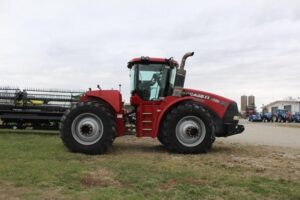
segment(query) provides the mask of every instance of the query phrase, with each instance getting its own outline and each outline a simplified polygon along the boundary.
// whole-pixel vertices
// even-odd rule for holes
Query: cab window
[[[137,88],[139,96],[144,100],[156,100],[159,98],[163,84],[162,81],[164,69],[164,65],[160,64],[153,64],[147,65],[139,64],[138,71],[138,77]]]

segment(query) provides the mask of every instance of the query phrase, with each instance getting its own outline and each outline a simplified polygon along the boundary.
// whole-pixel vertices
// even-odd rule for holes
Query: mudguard
[[[216,136],[227,136],[239,133],[245,130],[241,127],[238,127],[238,130],[235,131],[235,127],[237,126],[238,120],[234,120],[234,116],[238,115],[238,112],[236,104],[234,101],[208,92],[190,89],[183,89],[183,97],[166,97],[162,103],[160,108],[161,108],[160,114],[157,120],[159,126],[155,127],[155,133],[158,134],[159,129],[164,117],[169,110],[176,105],[184,101],[191,100],[198,103],[210,111],[211,114],[216,125]],[[228,127],[228,126],[230,126],[230,131]]]

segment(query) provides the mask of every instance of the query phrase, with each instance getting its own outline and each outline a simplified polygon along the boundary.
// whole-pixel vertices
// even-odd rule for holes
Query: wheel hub
[[[81,133],[86,136],[88,136],[92,134],[93,130],[93,129],[92,125],[88,124],[85,124],[81,126],[80,129]]]
[[[196,127],[188,127],[186,131],[186,134],[191,137],[197,137],[199,134],[200,133],[198,128]]]
[[[206,133],[206,128],[204,123],[199,117],[195,116],[186,116],[179,120],[179,121],[176,126],[176,136],[179,142],[183,145],[187,147],[193,147],[198,145],[204,140]]]
[[[75,118],[72,123],[71,131],[74,138],[78,143],[85,145],[91,145],[99,141],[103,134],[104,129],[102,121],[98,116],[92,113],[83,113]]]

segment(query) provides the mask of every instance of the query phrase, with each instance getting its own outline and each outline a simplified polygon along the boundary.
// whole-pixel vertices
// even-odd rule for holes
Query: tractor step
[[[145,121],[147,120],[141,122],[146,123],[152,123],[152,121],[148,120],[150,121]]]
[[[152,129],[150,128],[145,128],[141,130],[145,131],[152,131]]]

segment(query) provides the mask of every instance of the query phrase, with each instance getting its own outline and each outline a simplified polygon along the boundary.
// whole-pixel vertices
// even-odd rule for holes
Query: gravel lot
[[[242,143],[251,144],[266,145],[283,147],[300,148],[300,123],[273,123],[253,122],[249,122],[246,120],[240,120],[240,124],[243,124],[245,127],[245,131],[241,134],[233,136],[226,138],[217,138],[218,141],[230,142],[237,143],[235,142]]]

